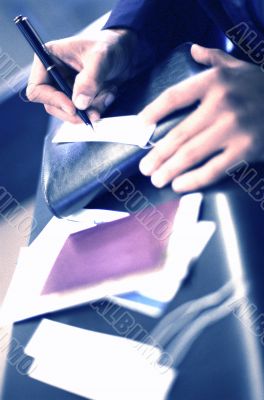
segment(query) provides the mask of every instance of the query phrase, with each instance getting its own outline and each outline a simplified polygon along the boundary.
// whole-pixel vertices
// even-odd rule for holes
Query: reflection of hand
[[[241,160],[256,161],[262,158],[264,154],[264,105],[263,101],[264,85],[264,74],[258,66],[238,60],[219,50],[207,49],[194,44],[191,51],[194,59],[198,62],[213,67],[204,72],[166,90],[153,102],[145,108],[141,114],[148,123],[155,123],[176,110],[194,103],[199,100],[201,105],[189,116],[177,126],[169,132],[167,136],[158,142],[156,146],[140,163],[140,169],[143,174],[151,176],[153,184],[158,187],[162,187],[172,180],[172,188],[177,192],[181,192],[195,190],[214,182],[224,175],[226,169]],[[208,158],[202,166],[195,166]],[[191,167],[195,168],[188,172]]]
[[[51,81],[45,69],[39,59],[35,56],[27,91],[27,95],[30,101],[43,103],[48,113],[61,119],[76,123],[82,122],[76,114],[76,107],[82,110],[86,110],[89,106],[90,116],[93,119],[98,118],[101,113],[109,106],[114,99],[118,85],[127,79],[132,75],[133,69],[132,54],[135,53],[134,49],[136,41],[136,35],[129,31],[123,30],[103,30],[89,37],[79,36],[60,40],[48,43],[47,47],[49,51],[58,61],[62,61],[61,70],[65,77],[69,71],[65,64],[69,66],[78,72],[74,82],[73,91],[73,102],[63,93],[56,89],[51,85]]]

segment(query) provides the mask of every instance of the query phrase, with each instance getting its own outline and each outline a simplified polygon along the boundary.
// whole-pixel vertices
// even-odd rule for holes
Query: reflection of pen
[[[67,97],[72,98],[72,90],[66,81],[62,76],[48,51],[40,37],[27,18],[20,15],[15,18],[14,21],[27,41],[30,45],[41,61],[49,74],[57,84],[61,90],[65,93]],[[85,111],[79,110],[77,108],[77,113],[85,124],[93,127],[91,122],[88,117]]]

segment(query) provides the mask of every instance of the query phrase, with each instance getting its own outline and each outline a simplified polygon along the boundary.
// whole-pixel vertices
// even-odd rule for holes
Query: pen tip
[[[89,121],[89,123],[87,120],[86,125],[88,126],[92,126],[90,127],[94,130],[93,124]]]

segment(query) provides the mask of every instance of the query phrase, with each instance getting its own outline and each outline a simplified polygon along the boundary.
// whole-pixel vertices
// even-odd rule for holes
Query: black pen
[[[66,94],[67,97],[72,98],[72,90],[66,81],[62,76],[47,49],[44,43],[35,29],[29,21],[27,17],[23,17],[21,14],[14,19],[14,21],[27,41],[30,45],[41,61],[46,69],[48,73],[54,80],[62,91]],[[77,109],[75,110],[85,124],[90,125],[93,129],[93,126],[87,115],[85,111]]]

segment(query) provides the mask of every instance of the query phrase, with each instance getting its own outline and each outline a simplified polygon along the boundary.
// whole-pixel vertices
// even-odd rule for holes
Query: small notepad
[[[85,142],[106,142],[127,144],[134,145],[141,147],[145,147],[148,143],[157,126],[155,124],[151,125],[146,125],[143,120],[143,119],[136,115],[131,115],[129,116],[114,117],[102,119],[93,123],[93,128],[84,124],[75,125],[70,123],[64,123],[58,131],[53,139],[53,143]]]

